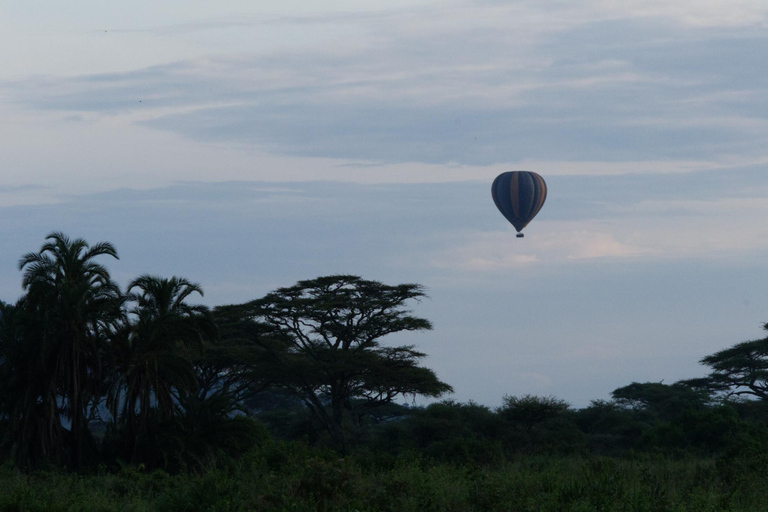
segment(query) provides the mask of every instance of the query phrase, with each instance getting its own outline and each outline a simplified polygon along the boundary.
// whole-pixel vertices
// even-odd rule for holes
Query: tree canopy
[[[33,328],[37,332],[26,339],[26,343],[35,344],[37,362],[30,376],[34,380],[33,393],[26,401],[27,414],[18,415],[18,439],[29,439],[30,428],[41,433],[36,436],[42,454],[51,455],[59,450],[61,431],[59,412],[70,420],[72,444],[71,460],[78,465],[84,440],[89,435],[86,426],[86,406],[94,404],[94,382],[102,372],[102,357],[110,335],[121,316],[122,298],[118,287],[111,279],[107,268],[94,260],[102,255],[117,258],[117,252],[111,244],[104,242],[91,246],[83,239],[72,239],[59,232],[53,232],[39,251],[26,254],[19,262],[19,269],[24,271],[22,285],[27,294],[18,302],[29,320],[37,324]],[[33,448],[19,445],[19,450],[23,452]],[[33,415],[29,408],[38,409]]]
[[[418,364],[425,354],[416,350],[413,345],[390,347],[381,345],[380,340],[387,334],[432,329],[428,320],[411,315],[405,303],[425,297],[423,287],[414,283],[391,286],[350,275],[333,275],[299,282],[293,286],[278,289],[257,300],[244,304],[222,308],[222,312],[259,322],[263,329],[259,334],[268,364],[264,368],[263,378],[300,398],[327,432],[338,449],[344,452],[348,435],[345,421],[349,420],[354,429],[360,426],[361,417],[366,411],[390,402],[399,395],[420,395],[436,397],[452,390],[449,385],[440,381],[432,371]]]
[[[701,363],[711,368],[711,373],[704,378],[692,379],[684,381],[687,385],[713,392],[720,392],[730,396],[749,396],[763,400],[768,400],[768,337],[757,340],[742,342],[703,358]],[[768,323],[763,327],[768,331]]]
[[[117,250],[106,241],[90,246],[85,240],[51,232],[39,251],[26,254],[19,262],[24,293],[15,304],[0,303],[0,450],[22,466],[33,467],[45,462],[63,462],[78,468],[98,444],[125,460],[167,465],[185,452],[203,460],[219,449],[232,452],[253,438],[253,423],[238,418],[261,391],[285,403],[302,403],[328,434],[332,445],[344,452],[349,431],[359,435],[365,414],[403,395],[439,396],[452,389],[418,362],[426,356],[412,345],[386,346],[379,343],[387,334],[431,329],[430,321],[411,315],[405,303],[424,297],[423,287],[413,284],[389,286],[355,276],[329,276],[301,282],[245,304],[210,309],[190,302],[195,295],[203,296],[202,286],[181,277],[138,276],[122,292],[100,259],[117,257]],[[100,428],[99,441],[93,435]]]
[[[24,294],[14,303],[0,302],[0,456],[23,468],[62,464],[75,469],[103,464],[122,465],[124,461],[172,470],[209,467],[242,454],[268,439],[267,428],[277,437],[333,447],[339,453],[414,453],[455,463],[496,464],[524,454],[619,454],[637,450],[695,454],[724,454],[739,448],[744,440],[763,451],[768,439],[768,338],[743,342],[701,359],[711,372],[705,377],[667,385],[660,382],[633,383],[613,390],[611,401],[597,401],[580,410],[552,396],[504,395],[499,408],[445,401],[418,408],[395,399],[418,396],[438,398],[452,389],[423,364],[425,353],[402,341],[433,326],[410,310],[425,297],[425,289],[419,284],[388,285],[352,275],[330,275],[302,281],[246,303],[210,308],[193,302],[204,293],[200,285],[182,277],[138,276],[122,292],[101,261],[118,256],[114,246],[105,242],[93,245],[52,232],[39,251],[26,254],[20,261]]]

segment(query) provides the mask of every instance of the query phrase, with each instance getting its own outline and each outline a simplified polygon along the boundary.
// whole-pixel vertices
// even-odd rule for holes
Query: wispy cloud
[[[768,217],[768,200],[762,198],[702,201],[645,201],[626,207],[623,216],[613,221],[585,221],[579,222],[539,221],[535,229],[529,229],[529,235],[523,240],[516,239],[511,231],[468,233],[449,250],[443,250],[433,256],[432,265],[443,268],[459,267],[471,271],[485,271],[512,270],[535,265],[568,265],[575,262],[624,261],[644,262],[675,259],[682,260],[710,259],[723,260],[744,257],[750,254],[763,254],[768,248],[768,228],[763,220]]]
[[[37,109],[56,110],[113,118],[183,135],[194,140],[236,143],[272,154],[394,164],[410,162],[483,166],[522,161],[719,161],[738,154],[743,158],[764,159],[768,130],[768,71],[754,64],[753,56],[764,50],[766,38],[758,29],[765,20],[765,8],[743,1],[727,14],[717,3],[706,3],[692,18],[690,9],[666,7],[660,3],[619,5],[609,2],[580,2],[576,4],[519,2],[500,4],[482,2],[473,4],[449,3],[412,10],[217,20],[181,25],[173,30],[211,30],[217,27],[296,26],[333,26],[351,30],[353,45],[326,40],[317,47],[211,56],[128,72],[65,78],[32,78],[2,85],[6,95]]]
[[[655,252],[650,248],[642,247],[619,239],[612,233],[598,231],[573,224],[569,228],[563,225],[559,230],[547,225],[547,231],[531,234],[524,240],[516,239],[510,231],[469,234],[465,243],[447,251],[443,251],[432,260],[434,266],[446,268],[458,267],[471,271],[494,271],[519,268],[537,264],[562,264],[578,260],[587,260],[644,257]]]

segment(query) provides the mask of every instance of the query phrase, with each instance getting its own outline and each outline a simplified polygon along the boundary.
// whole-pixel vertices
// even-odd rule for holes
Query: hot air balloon
[[[501,213],[515,228],[518,232],[516,236],[521,239],[524,235],[520,232],[536,215],[544,204],[547,193],[546,183],[541,176],[534,172],[522,171],[511,171],[500,174],[494,181],[492,185],[492,195],[494,202]]]

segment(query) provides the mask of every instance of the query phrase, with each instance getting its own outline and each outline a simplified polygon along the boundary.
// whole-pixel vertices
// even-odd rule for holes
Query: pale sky
[[[0,299],[13,302],[20,294],[19,256],[39,248],[50,231],[116,244],[121,260],[107,265],[121,284],[140,274],[180,275],[203,285],[206,305],[243,302],[303,279],[336,273],[351,273],[392,284],[412,282],[426,285],[430,297],[412,309],[433,322],[434,331],[394,337],[390,343],[413,343],[430,355],[425,363],[456,389],[453,399],[497,406],[503,395],[554,395],[581,407],[632,381],[673,381],[705,374],[699,358],[740,341],[762,337],[761,325],[768,321],[768,77],[768,3],[762,1],[667,0],[393,1],[156,2],[0,1]],[[536,171],[549,183],[548,200],[521,240],[491,202],[490,184],[498,173],[517,169]]]

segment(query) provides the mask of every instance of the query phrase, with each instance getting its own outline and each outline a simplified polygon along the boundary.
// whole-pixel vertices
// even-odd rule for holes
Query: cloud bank
[[[97,120],[118,119],[206,143],[233,144],[274,155],[368,162],[393,165],[408,163],[475,166],[544,161],[614,163],[616,169],[626,162],[668,162],[669,169],[702,169],[738,158],[752,163],[765,161],[768,138],[768,71],[754,60],[766,47],[764,7],[745,1],[724,10],[717,2],[671,7],[659,2],[633,3],[480,2],[471,4],[451,3],[380,12],[251,18],[179,26],[196,34],[219,28],[256,31],[267,25],[275,30],[307,30],[306,45],[289,49],[215,54],[131,71],[64,77],[36,77],[3,84],[4,94],[36,110],[73,113]],[[313,30],[330,28],[350,38],[342,41],[312,35]],[[173,27],[144,28],[158,38],[169,37]]]

